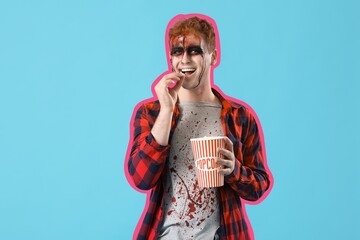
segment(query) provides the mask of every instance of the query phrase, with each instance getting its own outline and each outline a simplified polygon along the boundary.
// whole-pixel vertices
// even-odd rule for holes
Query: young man
[[[157,99],[143,104],[137,109],[133,124],[134,130],[131,141],[131,149],[128,161],[128,175],[138,189],[151,191],[141,225],[134,235],[138,239],[253,239],[252,230],[245,213],[241,199],[256,201],[269,189],[271,176],[266,164],[261,132],[252,111],[243,105],[226,98],[213,88],[211,79],[213,68],[218,58],[215,29],[206,16],[185,16],[168,29],[169,58],[172,70],[162,75],[154,88]],[[218,150],[225,157],[216,159],[217,164],[222,165],[220,172],[225,178],[224,186],[216,188],[202,188],[198,186],[191,147],[190,138],[204,136],[226,136],[226,148]]]

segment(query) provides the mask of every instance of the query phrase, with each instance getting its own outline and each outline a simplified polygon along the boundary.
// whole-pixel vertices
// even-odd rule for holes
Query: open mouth
[[[184,74],[186,75],[184,76],[189,76],[193,73],[194,73],[196,69],[192,68],[184,68],[179,70]]]

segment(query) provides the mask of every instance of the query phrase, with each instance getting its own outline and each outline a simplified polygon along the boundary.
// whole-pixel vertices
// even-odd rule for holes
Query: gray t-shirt
[[[218,192],[218,188],[199,188],[197,181],[195,167],[190,140],[192,138],[208,136],[223,136],[223,131],[220,117],[221,105],[211,103],[197,102],[187,102],[179,104],[180,118],[172,138],[169,160],[167,165],[168,169],[167,179],[165,185],[165,201],[164,208],[165,214],[164,223],[160,232],[159,239],[165,240],[168,239],[214,239],[215,233],[219,226],[220,217],[219,213]]]

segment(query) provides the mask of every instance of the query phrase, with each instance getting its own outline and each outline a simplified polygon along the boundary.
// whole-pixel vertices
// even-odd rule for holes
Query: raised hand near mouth
[[[163,146],[169,145],[168,144],[171,124],[173,113],[174,108],[178,97],[178,93],[186,76],[182,73],[177,72],[173,72],[163,76],[161,80],[157,83],[154,89],[160,103],[160,111],[155,122],[151,131],[151,133],[154,137],[157,143]],[[171,88],[168,86],[175,83],[175,86]]]
[[[172,112],[173,110],[178,97],[178,93],[183,83],[185,76],[183,73],[179,72],[172,72],[172,73],[164,75],[162,79],[157,83],[154,89],[159,100],[161,106],[161,110],[170,111]],[[172,89],[168,86],[172,84],[176,84],[175,85]]]

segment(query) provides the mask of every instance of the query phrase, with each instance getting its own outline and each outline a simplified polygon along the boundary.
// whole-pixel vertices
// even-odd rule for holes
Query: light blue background
[[[246,206],[257,240],[274,239],[360,239],[359,134],[360,110],[360,1],[322,1],[318,0],[286,1],[206,1],[163,1],[0,1],[0,239],[12,240],[17,239],[130,239],[145,202],[145,195],[137,192],[128,185],[124,173],[124,159],[129,137],[129,123],[133,109],[138,102],[151,96],[150,84],[167,69],[164,41],[166,25],[171,18],[180,13],[202,13],[210,16],[217,22],[221,41],[221,64],[215,71],[215,83],[227,94],[249,103],[259,115],[265,135],[268,163],[276,181],[268,198],[260,204]]]

